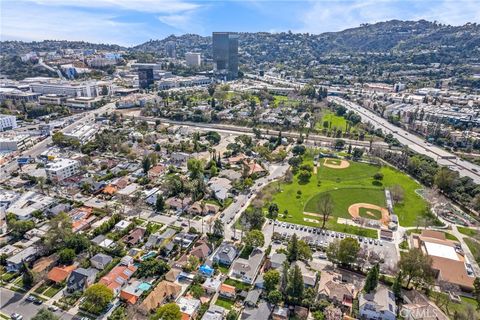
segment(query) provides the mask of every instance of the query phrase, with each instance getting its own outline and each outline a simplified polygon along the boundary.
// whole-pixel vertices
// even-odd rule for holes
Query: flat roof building
[[[222,77],[226,80],[235,80],[238,76],[238,34],[230,32],[213,32],[212,36],[213,58],[215,66],[215,71],[217,75]]]
[[[66,179],[79,173],[80,171],[80,164],[77,160],[58,158],[51,162],[47,163],[45,168],[47,176],[50,180],[58,182]]]

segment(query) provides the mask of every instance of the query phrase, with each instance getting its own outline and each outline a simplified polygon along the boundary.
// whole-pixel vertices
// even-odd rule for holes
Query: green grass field
[[[346,120],[345,118],[341,116],[337,116],[336,114],[331,111],[325,111],[320,122],[316,125],[317,129],[323,130],[323,123],[326,121],[330,123],[329,125],[331,129],[332,128],[336,127],[338,129],[342,129],[340,130],[345,131],[346,127]]]
[[[232,309],[234,305],[234,301],[230,300],[220,297],[218,297],[215,303],[215,304],[228,310],[230,310]]]
[[[414,190],[422,188],[419,184],[405,174],[393,168],[384,166],[380,167],[368,164],[350,161],[350,166],[345,169],[331,169],[321,165],[318,170],[317,175],[313,175],[308,183],[300,184],[296,175],[291,183],[282,183],[280,187],[281,191],[277,192],[272,188],[272,201],[279,206],[279,220],[310,226],[321,226],[321,218],[312,216],[304,215],[303,212],[315,212],[314,200],[323,192],[331,192],[334,199],[334,216],[349,218],[348,208],[352,203],[365,202],[385,207],[384,187],[400,184],[404,190],[404,198],[403,202],[394,206],[394,211],[398,215],[401,226],[415,226],[417,216],[426,214],[427,203]],[[354,226],[339,224],[336,219],[330,218],[326,225],[328,229],[336,231],[376,237],[378,231]],[[373,176],[377,171],[385,175],[381,185],[375,185]],[[313,164],[312,158],[305,157],[304,163]],[[305,222],[304,217],[312,220]],[[323,163],[322,159],[318,162]]]
[[[471,252],[475,259],[477,263],[480,263],[480,243],[474,240],[468,238],[464,238],[464,240]]]
[[[463,234],[472,237],[480,237],[480,232],[476,230],[465,227],[457,226],[458,231]]]
[[[352,204],[364,202],[369,203],[383,207],[385,206],[385,201],[384,190],[377,188],[343,188],[335,190],[325,191],[331,195],[334,205],[332,216],[350,219],[352,216],[348,213],[348,209]],[[316,213],[318,212],[316,205],[319,198],[325,193],[319,193],[309,199],[305,206],[305,211]]]

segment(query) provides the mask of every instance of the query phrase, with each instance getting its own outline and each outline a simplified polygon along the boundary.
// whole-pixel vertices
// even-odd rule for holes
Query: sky
[[[110,43],[128,46],[140,44],[151,39],[161,39],[173,34],[178,35],[189,33],[209,35],[214,31],[259,32],[281,32],[286,31],[316,33],[342,30],[358,26],[363,23],[372,23],[394,19],[407,20],[415,20],[424,19],[452,25],[460,25],[470,22],[480,23],[480,0],[307,0],[232,0],[228,1],[210,0],[206,1],[194,0],[0,0],[0,40],[21,40],[26,41],[51,39],[58,40],[82,40],[97,43]]]

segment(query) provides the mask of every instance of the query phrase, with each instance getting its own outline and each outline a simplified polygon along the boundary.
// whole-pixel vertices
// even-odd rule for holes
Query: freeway
[[[408,132],[390,123],[385,119],[366,109],[357,104],[338,97],[327,97],[328,100],[339,104],[361,115],[362,117],[362,121],[368,120],[377,128],[381,128],[383,132],[390,133],[401,143],[416,152],[431,157],[441,165],[447,166],[453,170],[458,171],[461,176],[466,176],[472,178],[475,183],[480,183],[480,166],[474,164],[461,159],[454,154],[447,151],[439,147],[432,145],[424,140],[424,139]]]
[[[72,123],[59,131],[64,132],[68,132],[80,126],[94,121],[95,115],[103,114],[112,112],[115,108],[115,103],[111,102],[100,108],[83,113],[81,117],[77,118],[77,120]],[[22,152],[20,156],[27,157],[35,157],[39,155],[43,152],[48,149],[48,147],[52,142],[52,137],[47,137],[30,148]],[[13,158],[11,161],[5,164],[1,167],[0,180],[5,180],[13,171],[18,170],[17,158]]]
[[[123,115],[127,118],[148,121],[160,121],[161,123],[165,123],[182,126],[193,127],[199,130],[203,130],[210,131],[214,129],[217,131],[236,134],[242,135],[241,134],[253,135],[253,128],[240,126],[211,123],[205,123],[186,121],[178,121],[165,118],[149,117],[141,116]],[[316,143],[328,143],[332,144],[338,139],[336,138],[328,137],[320,135],[310,134],[305,142]],[[366,148],[370,147],[370,142],[357,140],[343,139],[347,145],[350,144],[355,147],[356,146]],[[284,137],[296,139],[300,137],[300,133],[289,131],[281,131],[282,137]],[[275,136],[279,135],[279,131],[273,130],[260,129],[261,133],[265,135]],[[372,147],[383,148],[389,148],[388,144],[384,142],[377,142],[372,142]]]

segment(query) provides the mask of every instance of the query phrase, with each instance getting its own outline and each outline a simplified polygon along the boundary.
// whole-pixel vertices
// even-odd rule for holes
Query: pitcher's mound
[[[348,211],[351,216],[355,220],[361,217],[360,212],[361,211],[365,211],[365,212],[369,217],[371,220],[372,218],[375,220],[375,215],[373,211],[380,212],[382,217],[378,220],[383,224],[388,225],[389,221],[390,221],[389,216],[389,211],[385,208],[376,205],[365,203],[356,203],[349,206]]]
[[[326,158],[324,161],[323,165],[326,167],[334,169],[344,169],[349,167],[350,165],[350,163],[346,160],[338,159]]]

